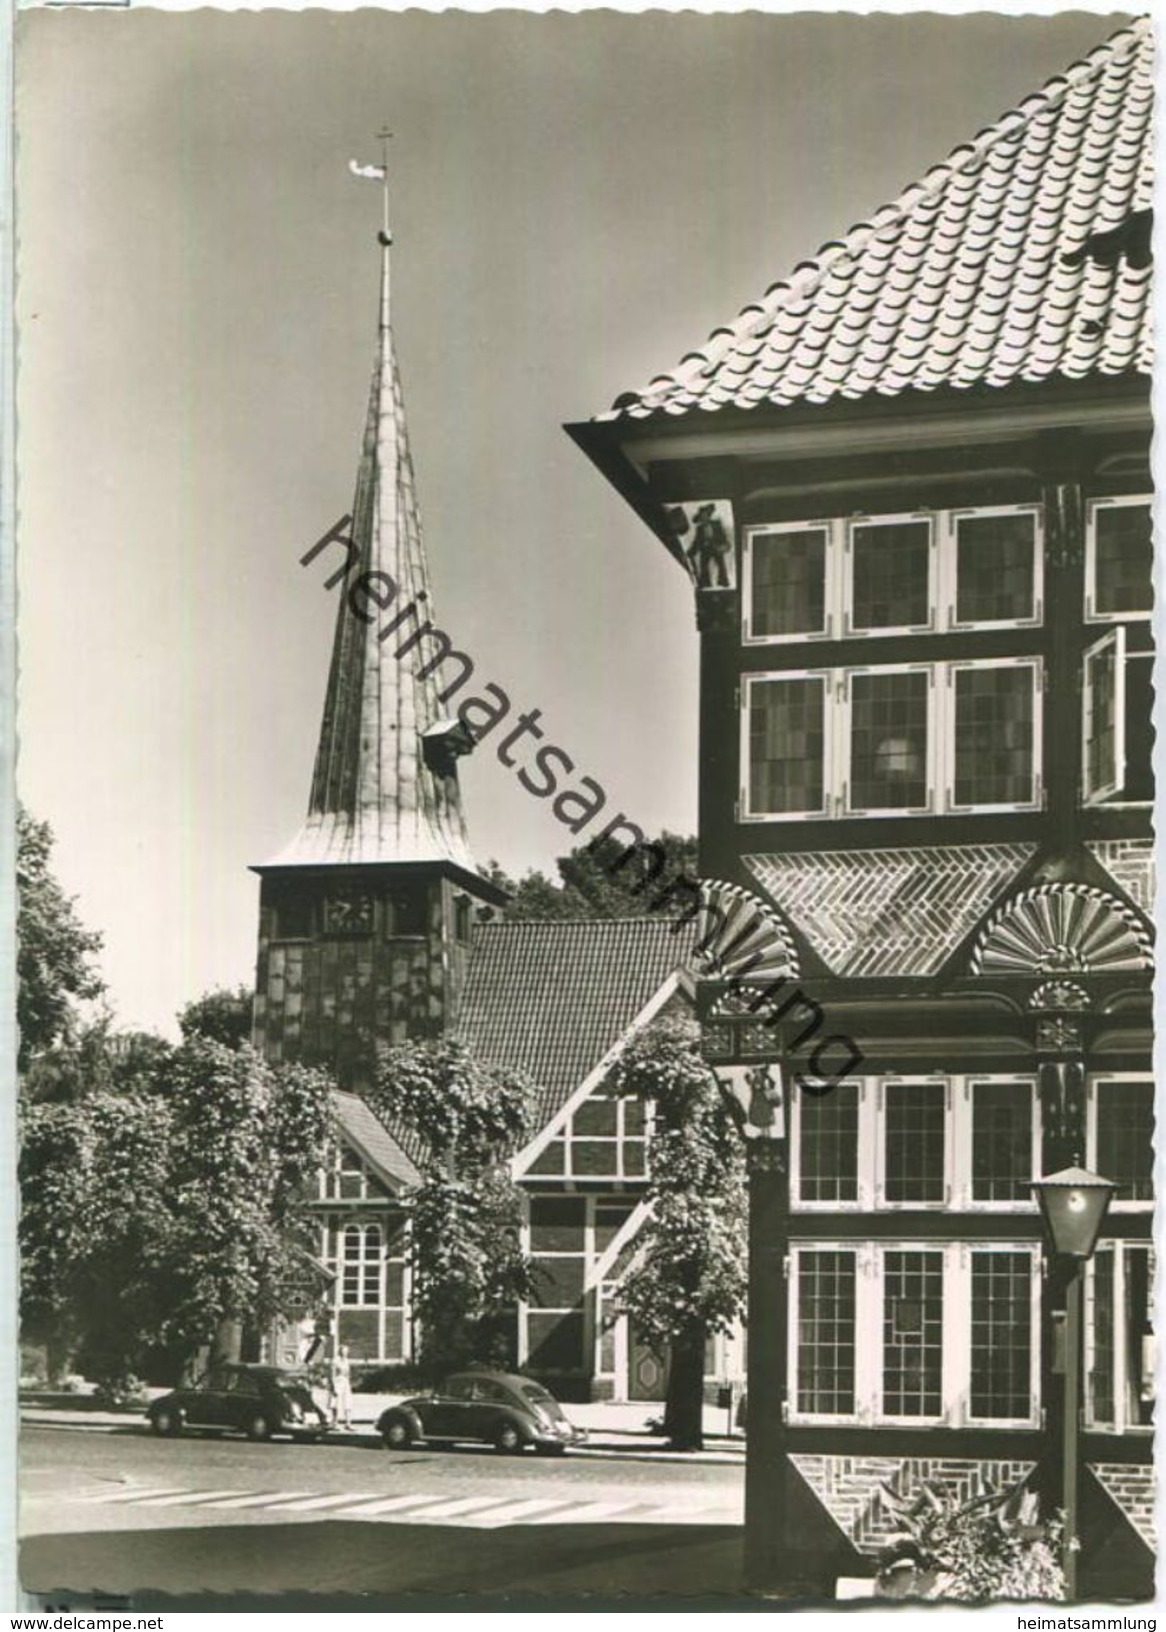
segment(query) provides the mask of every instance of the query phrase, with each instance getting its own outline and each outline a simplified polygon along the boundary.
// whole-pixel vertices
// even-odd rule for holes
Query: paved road
[[[543,1592],[727,1593],[738,1590],[742,1473],[732,1466],[654,1462],[646,1457],[503,1457],[491,1450],[388,1452],[373,1444],[311,1446],[196,1437],[160,1441],[147,1433],[28,1428],[22,1438],[22,1582],[31,1591],[65,1588],[123,1593],[204,1591]]]

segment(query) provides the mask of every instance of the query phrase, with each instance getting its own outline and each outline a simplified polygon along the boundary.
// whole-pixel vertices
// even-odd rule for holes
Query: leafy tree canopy
[[[530,1267],[520,1248],[521,1196],[508,1171],[506,1159],[531,1131],[534,1102],[534,1088],[520,1073],[482,1063],[459,1041],[408,1043],[382,1051],[376,1086],[364,1096],[387,1125],[408,1131],[424,1178],[412,1195],[411,1245],[414,1307],[420,1321],[423,1364],[452,1367],[473,1359],[512,1362],[513,1305],[533,1291]]]
[[[647,1196],[652,1211],[637,1240],[637,1261],[623,1281],[622,1302],[650,1344],[672,1350],[665,1425],[675,1443],[688,1449],[701,1443],[703,1359],[708,1334],[728,1329],[744,1310],[747,1287],[747,1205],[744,1148],[730,1109],[699,1050],[699,1028],[691,1018],[678,1016],[662,1020],[633,1038],[613,1068],[610,1084],[617,1093],[632,1095],[654,1106]]]
[[[19,1029],[18,1067],[22,1072],[36,1056],[68,1036],[75,1017],[75,1002],[99,998],[105,985],[91,962],[101,946],[101,935],[86,929],[78,918],[73,900],[62,891],[49,866],[54,839],[48,823],[36,821],[22,806],[17,809],[17,1017]]]
[[[629,845],[613,838],[600,845],[582,845],[557,860],[558,882],[533,869],[515,882],[495,863],[491,864],[491,880],[512,894],[504,913],[508,918],[532,920],[629,917],[666,915],[671,908],[657,904],[668,883],[682,876],[697,877],[697,840],[666,831],[646,842],[642,852],[628,856]],[[658,854],[650,853],[647,846],[658,847]]]
[[[186,1005],[178,1015],[178,1023],[183,1038],[188,1041],[197,1036],[218,1042],[231,1049],[237,1049],[250,1041],[252,1026],[253,993],[246,985],[233,988],[220,987],[209,991]]]
[[[20,1164],[21,1187],[22,1317],[29,1335],[78,1352],[91,1376],[116,1384],[155,1345],[190,1354],[231,1320],[265,1321],[287,1307],[302,1270],[303,1190],[315,1173],[331,1130],[330,1082],[322,1074],[300,1066],[272,1067],[247,1047],[238,1050],[195,1036],[154,1066],[148,1079],[69,1103],[34,1103],[26,1108]]]

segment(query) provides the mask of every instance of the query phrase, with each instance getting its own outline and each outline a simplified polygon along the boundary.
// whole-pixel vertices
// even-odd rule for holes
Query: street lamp
[[[1064,1526],[1062,1561],[1067,1600],[1076,1600],[1078,1453],[1081,1353],[1081,1265],[1092,1256],[1116,1185],[1111,1181],[1080,1167],[1071,1167],[1033,1182],[1033,1186],[1054,1252],[1069,1260],[1070,1274],[1066,1290],[1064,1419],[1063,1424],[1063,1492]]]

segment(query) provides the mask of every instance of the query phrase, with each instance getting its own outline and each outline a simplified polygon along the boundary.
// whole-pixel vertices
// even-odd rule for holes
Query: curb
[[[687,1452],[670,1450],[658,1445],[653,1436],[630,1434],[592,1437],[586,1445],[571,1447],[570,1455],[595,1459],[642,1460],[671,1463],[738,1466],[744,1466],[744,1445],[735,1448],[710,1446],[700,1451]],[[21,1410],[20,1421],[29,1426],[87,1433],[131,1433],[147,1435],[150,1431],[143,1414],[137,1413],[58,1412],[53,1410],[32,1408]],[[361,1445],[370,1448],[380,1446],[379,1436],[369,1430],[357,1429],[349,1433],[326,1433],[318,1443],[338,1447]]]

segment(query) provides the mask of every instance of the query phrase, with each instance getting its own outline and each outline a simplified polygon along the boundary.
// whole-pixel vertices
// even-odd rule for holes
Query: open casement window
[[[1094,500],[1087,506],[1086,531],[1086,618],[1091,621],[1142,619],[1151,616],[1153,600],[1152,577],[1153,540],[1151,503],[1147,497],[1120,497]]]
[[[1088,805],[1116,797],[1123,789],[1126,771],[1126,632],[1119,626],[1088,647],[1084,656],[1082,766],[1084,800]]]
[[[794,1243],[790,1252],[790,1420],[796,1422],[845,1422],[892,1426],[969,1425],[1035,1427],[1039,1419],[1039,1248],[1033,1243],[899,1242]]]
[[[1154,1251],[1147,1243],[1103,1241],[1086,1267],[1085,1354],[1086,1387],[1085,1424],[1090,1428],[1117,1433],[1152,1431],[1156,1372],[1156,1352],[1153,1305]]]

